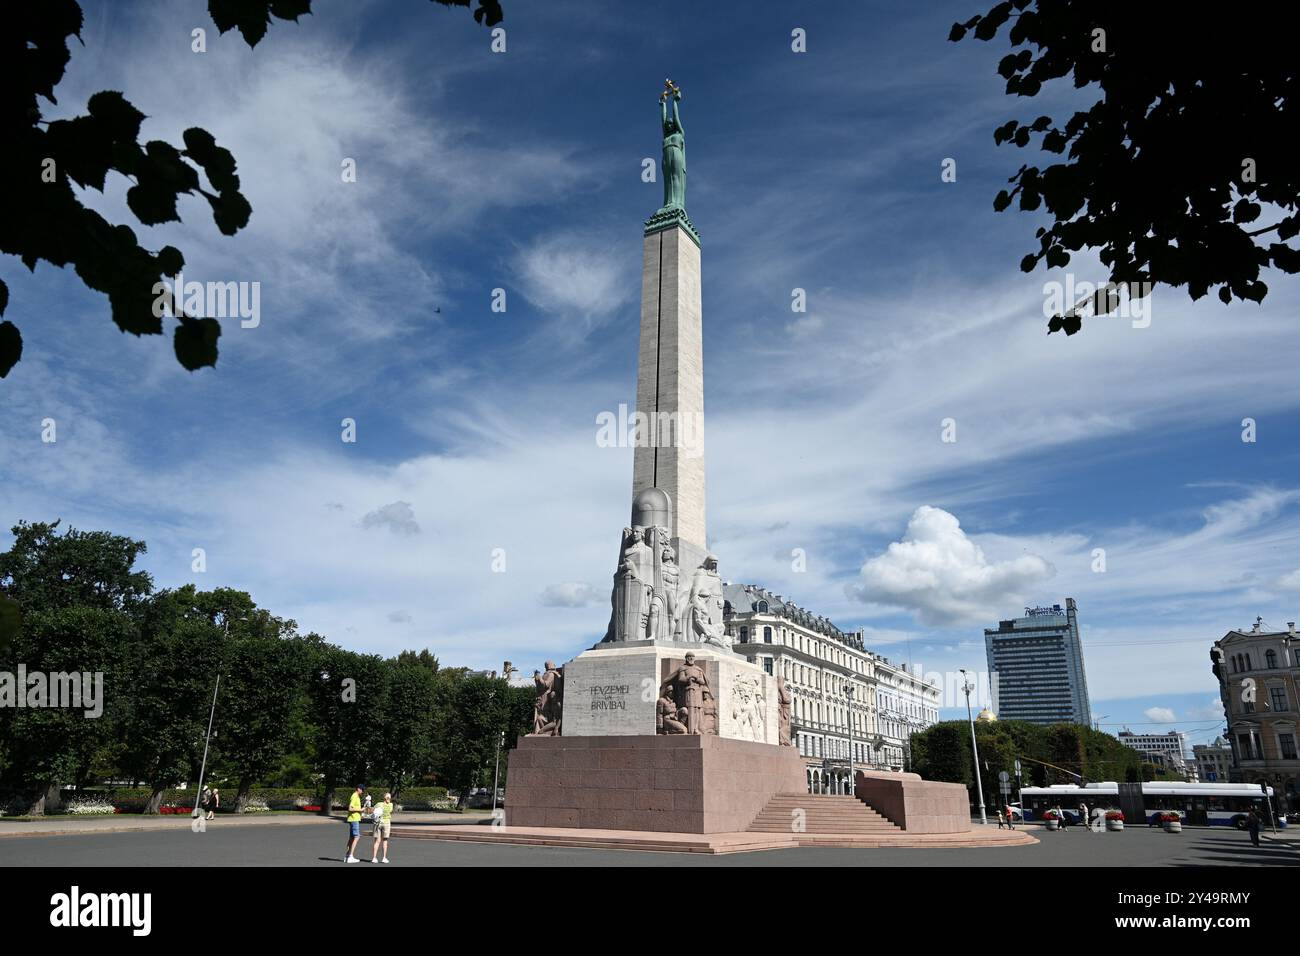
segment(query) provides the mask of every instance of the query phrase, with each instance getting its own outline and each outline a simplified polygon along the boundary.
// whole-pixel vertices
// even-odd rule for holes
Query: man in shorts
[[[358,784],[350,798],[346,820],[349,828],[349,836],[344,863],[356,863],[361,862],[353,855],[361,835],[362,797],[365,790],[364,785]]]

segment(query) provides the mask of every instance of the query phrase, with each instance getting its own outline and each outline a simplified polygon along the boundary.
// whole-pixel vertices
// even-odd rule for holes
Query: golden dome
[[[989,708],[984,707],[975,718],[976,721],[989,723],[996,722],[997,718]]]

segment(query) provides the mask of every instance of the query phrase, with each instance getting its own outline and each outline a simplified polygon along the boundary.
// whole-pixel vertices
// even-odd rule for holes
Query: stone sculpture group
[[[535,703],[533,736],[560,736],[563,700],[563,668],[557,668],[552,661],[545,661],[545,672],[534,671],[534,681],[537,692]]]
[[[641,641],[702,643],[729,648],[723,617],[722,581],[718,573],[716,556],[708,553],[688,581],[683,582],[667,527],[659,526],[624,528],[611,598],[612,612],[604,641]]]

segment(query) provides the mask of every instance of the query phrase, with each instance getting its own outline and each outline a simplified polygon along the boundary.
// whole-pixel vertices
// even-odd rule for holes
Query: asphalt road
[[[1130,828],[1121,833],[1091,833],[1075,828],[1053,834],[1033,826],[1039,845],[969,849],[836,849],[808,848],[717,856],[694,854],[455,843],[425,840],[394,840],[388,870],[404,866],[927,866],[1086,866],[1109,867],[1156,866],[1300,866],[1300,834],[1286,833],[1275,839],[1266,834],[1262,848],[1253,849],[1245,832],[1187,828],[1179,835],[1152,828]],[[192,833],[186,825],[167,831],[0,838],[0,866],[340,866],[347,831],[342,823],[287,826],[221,827],[219,821],[204,833]],[[358,855],[368,861],[370,841],[363,835]],[[377,868],[365,861],[352,869]]]

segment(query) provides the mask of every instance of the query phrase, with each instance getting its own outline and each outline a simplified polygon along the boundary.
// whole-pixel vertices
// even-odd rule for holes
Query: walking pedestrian
[[[1088,817],[1089,809],[1086,803],[1081,801],[1079,805],[1080,822],[1085,832],[1088,832],[1088,825],[1089,821]]]
[[[1005,812],[1003,808],[999,808],[996,810],[997,824],[998,829],[1001,830],[1005,828],[1004,822]]]
[[[1252,844],[1256,847],[1260,847],[1260,835],[1261,819],[1252,807],[1247,817],[1246,822]]]
[[[1005,807],[1007,829],[1012,830],[1014,829],[1015,818],[1013,808],[1009,805]]]
[[[365,796],[362,808],[363,819],[370,824],[370,835],[374,836],[375,832],[372,795],[368,793]]]
[[[388,852],[391,833],[391,817],[394,806],[391,793],[386,792],[381,802],[374,806],[374,840],[372,850],[372,863],[389,863]],[[382,841],[383,858],[379,860],[379,853]]]
[[[211,789],[205,785],[200,798],[199,809],[199,815],[206,819],[209,818],[208,813],[211,802]]]
[[[216,811],[219,809],[220,803],[219,788],[212,788],[208,810],[206,817],[207,820],[214,820]]]
[[[349,829],[349,837],[344,859],[344,863],[356,863],[361,862],[355,857],[354,852],[361,836],[362,796],[366,787],[362,784],[358,784],[352,795],[350,796],[346,821]]]

